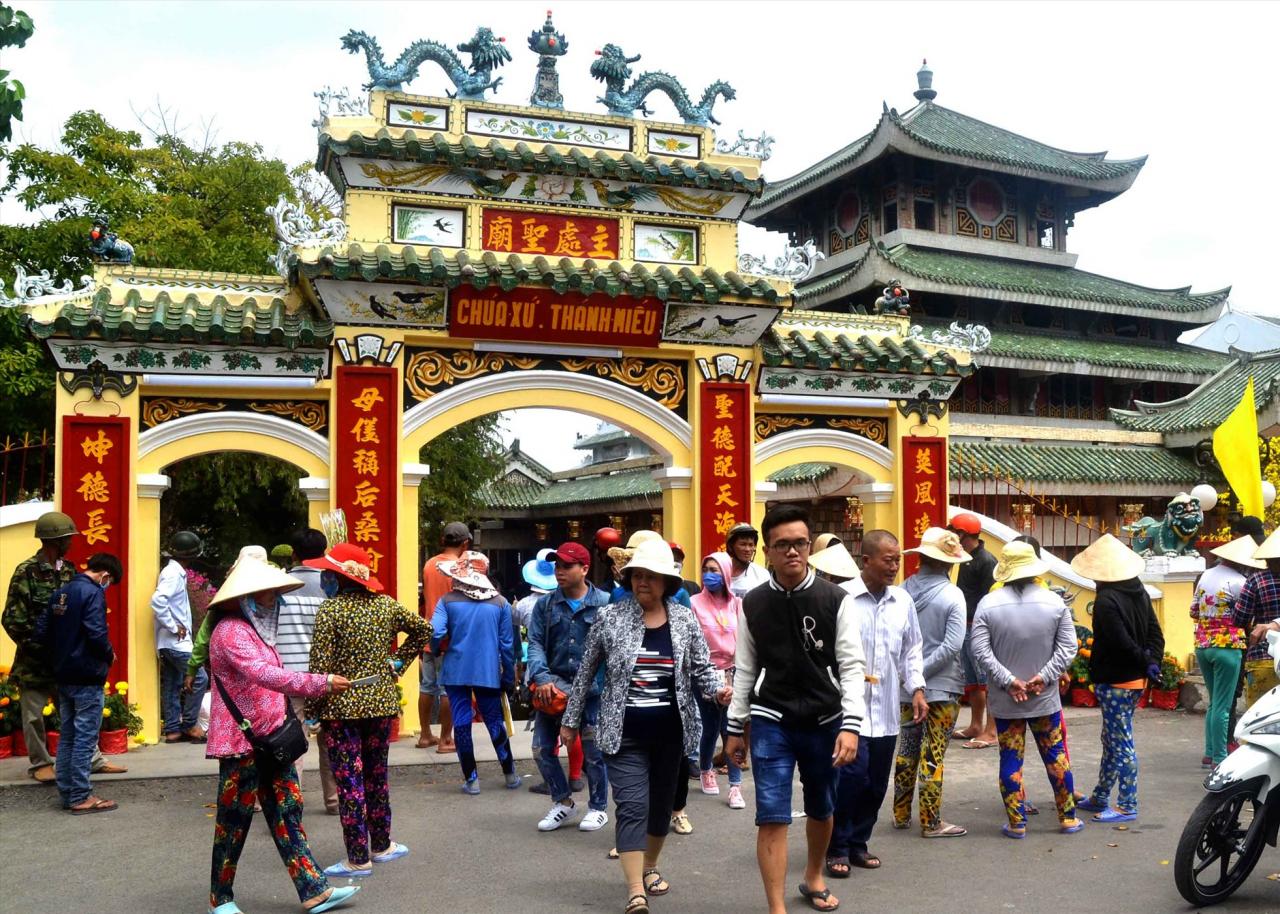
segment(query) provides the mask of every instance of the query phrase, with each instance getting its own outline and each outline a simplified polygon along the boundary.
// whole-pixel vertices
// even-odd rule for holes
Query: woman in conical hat
[[[1159,680],[1164,646],[1163,634],[1139,575],[1145,567],[1145,561],[1117,538],[1106,533],[1072,560],[1072,569],[1097,583],[1097,596],[1093,607],[1094,639],[1089,671],[1103,715],[1102,754],[1098,779],[1091,795],[1078,806],[1095,813],[1093,820],[1104,824],[1137,820],[1138,810],[1138,760],[1133,738],[1133,717],[1139,698],[1151,679]],[[1114,809],[1108,806],[1112,789],[1118,790]]]

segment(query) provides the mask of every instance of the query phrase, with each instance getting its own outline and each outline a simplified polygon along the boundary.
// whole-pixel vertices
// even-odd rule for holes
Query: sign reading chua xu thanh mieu
[[[552,342],[587,345],[654,347],[660,342],[665,305],[658,299],[614,299],[602,293],[586,295],[571,292],[559,294],[547,290],[518,288],[506,293],[493,289],[472,292],[460,287],[449,295],[449,331],[451,336],[474,339]]]

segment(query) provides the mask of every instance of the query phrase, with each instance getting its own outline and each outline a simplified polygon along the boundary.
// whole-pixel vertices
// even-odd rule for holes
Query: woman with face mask
[[[309,664],[313,673],[339,674],[354,681],[351,691],[325,697],[307,703],[308,719],[320,721],[321,737],[337,786],[339,812],[347,857],[325,869],[328,876],[361,877],[372,874],[372,864],[394,861],[409,853],[405,845],[392,842],[387,760],[392,726],[400,710],[395,682],[406,666],[419,657],[432,635],[431,625],[382,592],[385,586],[371,573],[369,553],[357,545],[345,543],[334,546],[326,555],[302,563],[322,571],[321,584],[327,597],[317,610]],[[407,636],[397,650],[393,647],[400,632]]]
[[[738,619],[742,601],[729,590],[733,561],[727,552],[714,552],[705,557],[701,571],[702,590],[691,597],[692,607],[708,646],[712,665],[723,673],[727,685],[732,686]],[[718,795],[719,789],[713,764],[717,739],[723,736],[727,721],[727,708],[698,695],[698,702],[702,718],[702,734],[699,746],[699,763],[703,794]],[[745,809],[745,801],[741,793],[742,771],[727,754],[725,758],[729,777],[728,804],[731,809]]]

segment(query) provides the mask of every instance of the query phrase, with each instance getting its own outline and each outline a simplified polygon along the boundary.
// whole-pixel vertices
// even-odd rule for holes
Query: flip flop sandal
[[[1038,815],[1040,811],[1033,803],[1024,800],[1024,812],[1028,815]]]
[[[923,830],[922,834],[924,838],[936,838],[957,837],[966,835],[968,831],[964,827],[943,822],[937,829],[927,830]]]
[[[615,846],[609,850],[606,855],[607,859],[614,860],[619,859],[619,854]]]
[[[643,895],[637,894],[630,897],[624,910],[624,914],[650,914],[650,909],[647,903],[647,898]]]
[[[351,885],[343,887],[336,887],[332,889],[330,897],[324,902],[307,910],[314,914],[318,914],[335,909],[343,905],[348,901],[360,890],[360,886]]]
[[[962,743],[962,748],[967,749],[982,749],[996,747],[999,743],[996,741],[988,741],[975,738]]]
[[[76,816],[113,811],[118,808],[118,804],[114,801],[93,798],[93,802],[85,806],[77,807],[69,807],[70,813]]]
[[[1072,834],[1081,831],[1084,827],[1084,822],[1074,818],[1060,822],[1060,832],[1064,834]]]
[[[1097,802],[1091,797],[1083,799],[1077,799],[1076,804],[1076,808],[1089,812],[1098,813],[1102,813],[1108,809],[1107,804]]]
[[[1025,828],[1016,829],[1006,824],[1001,826],[1001,833],[1007,838],[1018,840],[1023,840],[1026,836]]]
[[[851,864],[848,857],[838,856],[826,858],[825,869],[828,876],[844,879],[849,878],[851,874]],[[843,867],[843,871],[836,869],[836,867]]]
[[[1092,817],[1092,821],[1100,823],[1119,823],[1136,821],[1138,817],[1136,813],[1125,812],[1121,810],[1109,808]]]
[[[851,855],[851,865],[866,869],[878,869],[881,865],[881,860],[876,855],[865,852]]]
[[[332,877],[355,878],[361,878],[370,876],[373,873],[372,866],[366,869],[350,868],[346,860],[341,860],[336,863],[324,869],[324,875]]]
[[[670,884],[665,880],[657,869],[644,870],[642,882],[647,893],[652,896],[661,896],[667,894],[671,889]]]
[[[838,910],[840,904],[838,899],[834,905],[820,905],[819,902],[828,902],[831,898],[830,888],[819,891],[811,891],[805,883],[801,883],[798,888],[800,894],[813,910],[827,912]]]

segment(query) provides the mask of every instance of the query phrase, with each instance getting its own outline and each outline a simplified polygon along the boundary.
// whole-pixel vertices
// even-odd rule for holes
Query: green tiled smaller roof
[[[1095,484],[1116,483],[1166,484],[1176,486],[1196,483],[1200,473],[1192,462],[1162,448],[1100,444],[1084,445],[1064,445],[952,441],[949,454],[950,478],[977,481],[990,480],[994,473],[1021,481],[1050,481],[1068,484],[1091,483]]]
[[[600,292],[610,296],[652,297],[665,300],[717,302],[724,296],[775,303],[779,293],[762,278],[749,283],[733,271],[722,273],[707,267],[698,272],[689,267],[650,266],[588,259],[577,265],[568,258],[553,259],[487,252],[476,258],[464,251],[431,247],[420,251],[412,246],[393,247],[382,243],[369,250],[354,243],[343,249],[323,248],[314,261],[300,259],[296,252],[290,256],[290,266],[308,278],[327,277],[338,279],[404,279],[453,289],[465,283],[481,291],[493,285],[508,291],[522,285],[540,285],[561,293],[574,290],[586,294]]]
[[[928,352],[914,339],[903,340],[893,335],[870,336],[864,332],[841,333],[838,325],[833,324],[830,331],[806,330],[790,327],[793,322],[808,321],[821,325],[825,315],[819,312],[792,312],[787,320],[774,323],[761,338],[763,364],[771,367],[786,366],[798,368],[838,369],[848,371],[889,371],[916,374],[953,375],[968,376],[975,369],[970,365],[959,366],[953,355],[941,350]]]
[[[630,433],[620,429],[614,429],[579,439],[573,443],[574,449],[586,449],[620,441],[633,437]]]
[[[479,492],[479,501],[487,508],[501,510],[515,510],[554,507],[649,497],[661,501],[661,488],[651,475],[651,468],[557,481],[546,487],[531,484],[499,482],[487,485]]]
[[[247,297],[233,304],[223,295],[190,293],[176,298],[163,290],[148,300],[136,289],[131,289],[118,300],[112,300],[112,287],[102,287],[91,298],[67,302],[51,321],[40,322],[32,315],[27,317],[30,333],[43,340],[56,335],[82,339],[95,335],[106,340],[165,342],[195,341],[204,343],[249,344],[292,348],[327,346],[333,338],[333,323],[304,304],[290,312],[282,298],[269,296]]]
[[[420,136],[410,129],[398,136],[383,128],[371,136],[353,132],[345,140],[322,133],[319,139],[321,152],[343,155],[376,157],[427,164],[447,164],[455,167],[485,170],[508,169],[542,174],[547,173],[682,187],[758,194],[764,185],[762,180],[748,177],[739,169],[722,169],[701,161],[663,160],[653,155],[641,160],[627,151],[614,156],[601,150],[589,155],[574,147],[562,152],[548,144],[537,150],[520,141],[510,148],[496,138],[479,145],[467,135],[455,144],[442,133]]]
[[[1184,397],[1162,404],[1138,403],[1135,410],[1112,409],[1110,413],[1113,420],[1121,425],[1135,430],[1171,433],[1214,429],[1223,422],[1240,401],[1249,378],[1253,376],[1255,388],[1255,405],[1258,410],[1275,403],[1280,396],[1280,351],[1255,354],[1241,353],[1218,373]]]
[[[1019,359],[1087,363],[1094,366],[1190,373],[1206,375],[1216,372],[1230,359],[1226,355],[1176,343],[1160,343],[1083,337],[1062,332],[1018,332],[994,329],[990,346],[976,357],[980,365],[987,356],[999,356]],[[926,327],[939,325],[926,323]]]
[[[780,485],[790,484],[816,483],[838,469],[835,465],[826,463],[799,463],[788,466],[769,475],[766,480]]]

